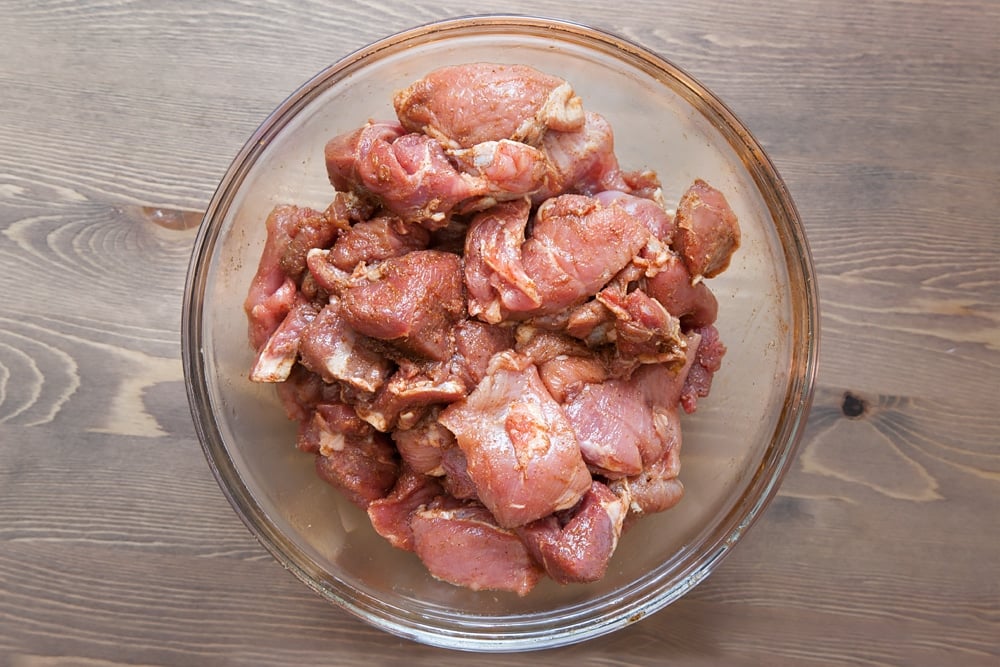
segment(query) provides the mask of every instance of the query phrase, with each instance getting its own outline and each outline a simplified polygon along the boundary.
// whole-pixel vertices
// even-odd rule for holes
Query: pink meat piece
[[[441,453],[441,463],[444,474],[442,483],[448,493],[455,498],[466,500],[478,500],[478,494],[475,484],[468,471],[468,461],[462,449],[456,443],[452,446],[444,448]]]
[[[259,350],[282,322],[296,301],[297,285],[295,279],[287,274],[282,266],[282,259],[294,236],[302,226],[317,217],[322,218],[323,214],[311,209],[288,205],[273,208],[265,221],[266,237],[260,261],[244,302],[244,309],[248,318],[250,343],[254,350]]]
[[[713,324],[716,319],[718,310],[718,302],[708,285],[701,281],[694,282],[686,265],[678,255],[671,253],[667,261],[661,265],[656,273],[645,281],[645,291],[659,302],[674,316],[680,319],[682,326],[687,329],[698,328]]]
[[[640,289],[625,293],[617,289],[607,289],[597,294],[597,298],[614,316],[615,341],[614,356],[618,368],[612,372],[616,375],[626,375],[640,364],[672,363],[685,358],[684,345],[679,320],[671,315],[663,305]]]
[[[455,402],[465,397],[469,390],[461,378],[453,375],[445,363],[416,363],[402,359],[398,369],[393,375],[376,393],[371,401],[359,398],[356,408],[360,416],[381,431],[388,432],[394,429],[407,429],[418,423],[431,406]]]
[[[662,447],[651,409],[636,386],[628,381],[614,379],[601,382],[584,384],[563,403],[563,408],[576,436],[583,458],[593,472],[611,479],[638,474],[643,468],[643,452],[660,452]]]
[[[436,138],[450,148],[469,147],[484,142],[508,139],[535,145],[549,128],[566,131],[579,128],[584,121],[582,104],[568,83],[557,77],[542,73],[528,66],[485,63],[474,63],[439,68],[395,95],[394,104],[400,123],[411,132],[421,132]]]
[[[553,514],[516,530],[524,542],[533,558],[542,565],[549,576],[560,584],[592,582],[602,578],[616,549],[629,508],[628,498],[617,495],[607,486],[600,482],[594,481],[578,506],[569,512],[570,516],[563,522]]]
[[[550,395],[559,403],[565,403],[569,396],[576,393],[586,384],[603,382],[608,376],[607,369],[604,364],[592,351],[579,341],[560,333],[536,329],[532,326],[524,325],[518,329],[518,338],[517,351],[530,359],[538,368],[540,377]]]
[[[573,506],[589,487],[591,478],[582,457],[570,424],[560,407],[547,392],[535,366],[525,356],[505,351],[493,357],[488,374],[467,398],[449,406],[440,414],[439,421],[455,434],[459,446],[467,457],[469,474],[475,483],[479,498],[492,513],[501,527],[514,527],[534,520],[558,510]]]
[[[387,495],[395,483],[400,471],[398,456],[387,436],[358,421],[350,421],[351,428],[344,428],[344,422],[350,418],[342,405],[327,406],[320,404],[310,419],[299,426],[298,447],[305,451],[316,451],[315,465],[318,473],[322,479],[341,490],[350,501],[363,509],[371,502]]]
[[[684,386],[691,370],[696,363],[702,340],[701,334],[697,332],[689,332],[683,335],[685,343],[684,358],[673,364],[659,364],[645,365],[637,369],[630,380],[639,387],[646,401],[655,408],[664,409],[674,409],[680,402]]]
[[[602,191],[614,190],[628,192],[630,188],[621,171],[614,150],[614,140],[612,128],[604,117],[594,112],[586,112],[584,126],[572,131],[554,131],[546,133],[540,147],[547,157],[548,168],[544,186],[531,196],[536,205],[550,198],[568,192],[592,195]]]
[[[595,199],[580,195],[564,195],[546,201],[536,212],[531,237],[525,240],[524,235],[530,210],[525,202],[511,202],[477,215],[471,223],[466,243],[465,278],[469,296],[469,313],[490,322],[498,322],[508,317],[523,318],[559,312],[579,303],[595,293],[627,264],[648,241],[650,234],[644,225],[617,205],[603,206]]]
[[[458,446],[453,434],[437,421],[440,408],[434,408],[422,417],[411,429],[393,431],[391,436],[403,460],[410,469],[417,473],[435,476],[443,476],[445,471],[442,459],[444,450]]]
[[[279,263],[285,274],[299,282],[306,269],[306,256],[311,248],[328,248],[343,230],[348,228],[347,221],[330,215],[326,212],[321,213],[308,209],[299,209],[299,215],[294,216],[294,225],[287,230],[290,237],[284,249]]]
[[[291,370],[287,379],[275,385],[277,394],[287,417],[294,421],[302,421],[308,418],[319,403],[335,402],[340,396],[340,385],[327,384],[319,375],[310,371],[300,364],[295,364]]]
[[[351,406],[343,402],[338,397],[332,396],[314,406],[307,418],[301,422],[296,442],[297,449],[307,453],[318,454],[322,449],[325,453],[342,446],[346,437],[359,441],[371,437],[372,431],[371,427],[358,417]]]
[[[542,306],[533,310],[531,314],[542,314],[560,311],[578,303],[595,293],[626,265],[647,242],[650,233],[643,225],[617,205],[603,207],[594,198],[578,195],[563,195],[547,201],[537,210],[532,235],[522,246],[522,260],[527,274],[532,277],[542,296]]]
[[[386,382],[394,371],[394,365],[377,350],[370,341],[349,326],[343,316],[339,298],[331,297],[329,304],[322,309],[311,323],[303,330],[299,350],[301,363],[330,383],[341,382],[362,392],[375,392]]]
[[[327,261],[342,271],[351,272],[361,263],[370,264],[393,257],[402,256],[411,251],[425,249],[428,245],[431,235],[426,229],[418,225],[407,223],[397,217],[383,215],[372,219],[358,222],[342,233],[332,247]]]
[[[394,123],[370,122],[361,128],[335,137],[326,144],[325,156],[330,182],[339,190],[352,192],[379,205],[405,222],[419,224],[432,231],[446,227],[453,213],[471,211],[491,205],[497,201],[519,198],[540,188],[546,173],[547,163],[543,154],[528,146],[514,142],[495,142],[458,152],[452,159],[435,137],[407,132]]]
[[[628,494],[630,511],[635,515],[641,515],[665,511],[675,505],[682,499],[684,488],[678,477],[680,470],[680,453],[682,441],[680,420],[676,408],[664,411],[659,420],[663,436],[667,443],[660,457],[646,465],[639,474],[612,483],[612,487],[620,492],[624,491]]]
[[[452,372],[471,388],[475,386],[486,376],[489,362],[494,355],[513,347],[515,342],[513,327],[499,326],[472,319],[463,319],[452,330],[455,346],[453,357],[449,363]]]
[[[428,507],[414,512],[410,524],[412,530],[415,552],[435,578],[474,590],[494,590],[509,591],[524,597],[542,577],[542,570],[532,559],[520,538],[513,531],[499,527],[487,509],[475,504],[469,504],[459,507]]]
[[[353,275],[341,293],[343,316],[350,327],[367,336],[389,342],[394,346],[418,357],[442,361],[450,358],[453,348],[450,330],[465,313],[461,259],[453,254],[434,250],[421,250],[385,260]]]
[[[618,205],[635,218],[643,223],[656,239],[667,245],[671,244],[675,231],[675,224],[674,217],[660,204],[655,201],[617,190],[608,190],[596,194],[595,198],[602,204],[607,206],[613,203]]]
[[[683,258],[692,276],[696,279],[714,277],[727,268],[733,254],[740,244],[741,236],[737,218],[722,193],[698,178],[681,198],[677,208],[677,228],[674,247]]]
[[[720,338],[718,331],[714,325],[697,328],[694,332],[701,338],[694,361],[686,378],[679,397],[680,403],[687,414],[696,411],[698,398],[703,398],[709,395],[714,374],[721,368],[723,358],[726,352],[726,348]]]
[[[498,141],[486,141],[464,149],[447,150],[447,154],[451,157],[464,173],[472,175],[489,184],[493,194],[505,199],[533,193],[542,187],[548,171],[549,164],[545,155],[541,150],[520,142],[505,139]],[[483,204],[488,205],[494,203],[487,199]],[[473,209],[482,205],[472,204]]]
[[[250,374],[250,380],[256,382],[282,382],[287,379],[297,359],[302,333],[317,316],[318,310],[314,304],[301,299],[289,312],[278,327],[259,350]]]
[[[455,169],[437,140],[420,134],[409,134],[396,123],[370,122],[359,129],[334,137],[325,145],[325,158],[330,181],[337,190],[350,191],[378,202],[388,211],[408,222],[420,223],[432,230],[445,225],[453,208],[465,200],[485,194],[489,189],[488,184]]]
[[[521,255],[531,208],[530,202],[522,199],[499,204],[475,216],[469,228],[465,243],[465,281],[469,296],[468,309],[470,315],[492,323],[500,322],[508,310],[528,311],[542,306],[542,298],[532,278],[526,274]]]
[[[367,513],[375,531],[395,547],[408,551],[414,551],[415,543],[413,531],[410,523],[413,513],[431,503],[435,498],[443,493],[443,489],[435,479],[416,472],[404,466],[392,490],[387,496],[375,500],[368,504]]]

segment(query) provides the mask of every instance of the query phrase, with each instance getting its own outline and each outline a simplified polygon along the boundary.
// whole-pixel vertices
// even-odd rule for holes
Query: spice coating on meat
[[[705,280],[727,268],[740,240],[738,223],[723,194],[699,179],[682,195],[675,215],[667,207],[656,171],[621,169],[609,120],[584,106],[568,82],[526,66],[476,63],[437,69],[394,96],[397,121],[374,121],[331,138],[323,148],[328,179],[335,190],[325,211],[279,204],[265,220],[267,239],[244,305],[254,357],[250,380],[273,383],[287,418],[298,421],[297,449],[315,458],[316,473],[366,512],[374,530],[394,547],[415,552],[432,577],[463,587],[526,595],[544,575],[560,584],[596,581],[606,574],[624,529],[637,517],[668,510],[684,498],[680,474],[681,418],[708,394],[726,351],[715,325],[719,304]]]
[[[527,66],[486,63],[474,63],[440,68],[395,95],[393,104],[402,125],[412,132],[421,132],[437,139],[450,148],[467,148],[483,142],[507,139],[536,145],[548,128],[564,131],[578,129],[583,123],[583,104],[566,81]]]
[[[537,368],[526,358],[515,353],[504,352],[494,357],[489,373],[467,398],[446,408],[438,420],[453,433],[468,462],[468,472],[476,487],[480,499],[502,527],[515,527],[575,504],[590,485],[591,480],[572,429],[563,411],[548,393],[538,374]]]

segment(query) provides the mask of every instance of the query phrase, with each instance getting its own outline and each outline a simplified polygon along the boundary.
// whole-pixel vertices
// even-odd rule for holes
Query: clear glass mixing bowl
[[[676,600],[708,575],[762,513],[792,461],[810,405],[818,342],[818,310],[812,263],[799,217],[785,186],[755,138],[713,94],[668,61],[614,35],[567,22],[515,16],[459,18],[420,27],[383,39],[343,59],[308,81],[269,116],[236,157],[211,201],[194,247],[185,293],[182,334],[184,367],[193,416],[209,464],[237,514],[277,560],[319,594],[385,631],[433,645],[479,651],[514,651],[562,645],[596,637],[630,624]],[[641,520],[623,536],[605,579],[592,584],[561,586],[547,580],[527,596],[467,591],[432,579],[413,554],[394,549],[372,530],[366,516],[315,475],[312,458],[294,449],[295,426],[284,417],[272,387],[253,384],[247,377],[252,361],[242,303],[263,246],[265,214],[278,202],[325,208],[332,196],[322,157],[325,140],[374,118],[393,118],[392,93],[438,66],[475,61],[525,63],[570,81],[588,108],[606,115],[615,130],[616,151],[624,168],[652,167],[660,174],[667,200],[674,202],[697,176],[724,191],[742,223],[743,243],[728,271],[710,283],[720,302],[718,328],[729,350],[708,398],[683,423],[682,479],[687,493],[677,508]]]

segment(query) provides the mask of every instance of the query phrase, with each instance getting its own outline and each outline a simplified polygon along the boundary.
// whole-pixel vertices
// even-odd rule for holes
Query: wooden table
[[[187,405],[180,361],[179,324],[186,265],[200,215],[229,162],[249,134],[290,91],[326,65],[375,38],[433,19],[489,11],[493,3],[448,0],[395,2],[41,1],[1,0],[0,16],[0,664],[18,666],[396,664],[445,665],[496,664],[495,659],[419,646],[372,629],[309,592],[258,545],[229,507],[204,461]],[[986,0],[856,3],[843,0],[635,3],[591,8],[579,3],[509,0],[506,10],[575,19],[639,41],[687,70],[726,100],[766,146],[798,203],[814,250],[822,302],[823,342],[816,400],[799,458],[769,511],[712,577],[668,609],[611,636],[584,645],[505,658],[510,664],[589,665],[1000,665],[1000,78],[1000,5]]]

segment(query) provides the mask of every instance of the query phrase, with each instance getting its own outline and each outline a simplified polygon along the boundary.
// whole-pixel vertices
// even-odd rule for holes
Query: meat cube
[[[699,336],[700,341],[694,360],[686,377],[679,397],[680,403],[687,414],[696,411],[698,398],[702,398],[709,395],[714,375],[721,367],[726,348],[720,339],[718,331],[715,326],[711,325],[697,329],[693,333]]]
[[[593,295],[627,264],[648,241],[650,233],[644,224],[614,203],[605,207],[596,199],[580,195],[564,195],[547,201],[536,211],[531,238],[524,239],[530,208],[525,202],[513,202],[493,208],[476,216],[471,223],[466,242],[465,280],[469,295],[469,313],[490,322],[498,322],[507,317],[523,318],[560,312],[585,300]]]
[[[250,374],[251,382],[281,382],[287,379],[297,359],[302,333],[317,316],[318,310],[311,302],[299,301],[289,312],[258,353]]]
[[[412,515],[418,510],[425,507],[443,492],[439,483],[433,478],[415,472],[405,466],[391,492],[386,497],[377,499],[368,504],[366,511],[375,531],[396,547],[408,551],[413,551],[415,547],[414,535],[411,525]]]
[[[350,273],[361,263],[370,264],[393,257],[401,256],[411,251],[427,248],[431,234],[421,226],[407,223],[395,216],[380,216],[370,220],[360,221],[341,234],[330,250],[327,261],[342,271]]]
[[[443,450],[457,446],[453,434],[437,421],[440,407],[431,410],[411,428],[394,431],[391,436],[403,460],[411,470],[417,473],[435,476],[443,476],[445,472],[442,461]]]
[[[396,123],[372,122],[354,131],[333,138],[325,145],[325,157],[329,179],[337,190],[351,191],[378,202],[387,210],[407,222],[415,222],[432,229],[445,226],[453,208],[464,200],[484,194],[488,189],[487,184],[459,171],[452,165],[440,144],[432,138],[418,134],[408,134]]]
[[[388,259],[353,275],[342,294],[344,320],[356,331],[371,337],[390,342],[400,349],[423,358],[441,361],[449,359],[453,351],[451,328],[465,313],[461,259],[453,254],[435,250],[423,250]]]
[[[524,597],[537,583],[543,574],[541,568],[534,562],[520,538],[513,532],[497,525],[489,511],[474,503],[455,508],[428,507],[414,512],[411,522],[415,551],[433,577],[474,590],[494,590],[509,591]]]
[[[494,356],[489,373],[467,398],[451,405],[442,412],[439,421],[453,432],[468,461],[468,470],[483,504],[492,512],[500,526],[508,528],[524,524],[575,504],[589,488],[591,479],[570,424],[559,406],[547,392],[535,366],[526,358],[511,351]]]
[[[572,131],[550,132],[546,134],[540,147],[547,159],[548,167],[543,187],[532,195],[534,203],[539,204],[549,198],[566,193],[575,193],[591,195],[610,190],[627,192],[631,189],[624,178],[614,151],[613,129],[604,117],[594,112],[586,112],[584,125]]]
[[[317,451],[315,462],[317,471],[322,479],[341,490],[350,501],[363,509],[371,502],[387,495],[394,485],[400,471],[398,457],[388,437],[367,425],[359,433],[341,430],[336,423],[344,417],[343,411],[336,406],[328,411],[318,406],[311,419],[300,426],[299,448],[306,451]]]
[[[666,261],[657,267],[656,273],[645,280],[644,288],[647,293],[658,301],[675,317],[679,318],[682,326],[687,329],[707,326],[715,322],[718,309],[718,302],[708,285],[701,281],[694,282],[686,264],[677,254],[671,252]]]
[[[730,207],[723,194],[702,180],[698,178],[681,198],[677,208],[677,229],[674,246],[683,258],[695,280],[714,277],[728,268],[732,255],[739,246],[741,238],[737,217]]]
[[[595,481],[564,525],[554,514],[516,530],[535,560],[540,563],[551,578],[562,584],[598,581],[606,573],[610,560],[616,549],[629,506],[628,496],[620,497],[605,485]]]
[[[302,227],[310,225],[310,221],[323,218],[323,214],[312,209],[288,205],[273,208],[265,220],[266,234],[265,243],[257,269],[244,302],[244,309],[248,318],[250,345],[258,351],[282,322],[296,301],[297,286],[296,278],[286,272],[282,260],[293,239]]]
[[[360,391],[371,393],[377,391],[389,378],[394,371],[394,365],[372,347],[371,343],[351,328],[344,319],[339,298],[331,297],[330,302],[303,331],[299,350],[301,363],[330,383],[341,382]]]
[[[436,138],[449,148],[467,148],[483,142],[507,139],[536,145],[548,128],[565,131],[578,129],[584,121],[582,103],[568,83],[561,79],[538,71],[528,66],[485,63],[474,63],[440,68],[395,94],[394,104],[400,123],[411,132],[421,132]]]

